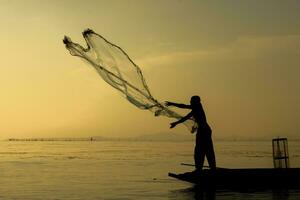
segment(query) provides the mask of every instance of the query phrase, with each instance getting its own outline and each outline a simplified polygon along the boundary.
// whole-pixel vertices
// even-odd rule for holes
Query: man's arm
[[[177,125],[184,122],[189,119],[193,116],[192,112],[190,112],[190,113],[183,117],[179,120],[172,123],[171,124],[170,128],[173,128]]]
[[[174,106],[179,108],[190,109],[191,109],[191,106],[189,105],[176,103],[167,101],[165,103],[166,106]]]

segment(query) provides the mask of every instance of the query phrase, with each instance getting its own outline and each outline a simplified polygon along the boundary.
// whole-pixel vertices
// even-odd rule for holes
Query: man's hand
[[[172,102],[166,101],[165,100],[165,105],[168,106],[172,106]]]
[[[177,124],[178,123],[174,122],[170,124],[170,126],[171,124],[170,129],[174,128]]]

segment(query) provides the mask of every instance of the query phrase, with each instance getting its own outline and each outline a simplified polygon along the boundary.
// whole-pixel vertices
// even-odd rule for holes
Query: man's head
[[[194,106],[198,106],[199,105],[201,100],[199,96],[195,95],[196,96],[192,96],[190,100],[190,103],[192,107]]]

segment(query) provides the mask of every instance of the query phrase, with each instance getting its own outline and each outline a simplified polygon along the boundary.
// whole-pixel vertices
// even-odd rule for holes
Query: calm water
[[[84,141],[70,142],[15,142],[1,141],[0,146],[0,199],[8,200],[12,199],[17,200],[67,200],[122,199],[172,199],[176,200],[193,199],[213,199],[222,200],[243,199],[260,200],[279,199],[287,200],[300,199],[300,191],[260,191],[252,192],[218,191],[214,193],[197,193],[193,185],[172,179],[167,176],[167,172],[179,172],[192,171],[193,167],[181,166],[181,162],[192,163],[194,143],[190,142],[103,142],[99,141],[93,142]],[[271,142],[215,142],[215,146],[218,166],[232,168],[255,167],[272,167]],[[291,165],[295,167],[300,167],[300,142],[290,142],[289,146]]]

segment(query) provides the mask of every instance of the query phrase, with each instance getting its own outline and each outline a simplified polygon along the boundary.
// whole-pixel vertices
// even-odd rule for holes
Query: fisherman
[[[190,105],[180,104],[167,101],[165,103],[166,106],[174,106],[180,108],[187,109],[191,109],[191,112],[177,121],[170,124],[170,128],[174,128],[177,125],[193,117],[196,122],[198,126],[196,137],[196,143],[194,152],[194,156],[196,171],[202,170],[204,162],[205,156],[207,158],[210,169],[215,170],[216,168],[216,163],[215,156],[212,139],[211,137],[212,131],[210,127],[207,122],[205,113],[202,106],[200,97],[198,96],[192,96],[190,101]]]

